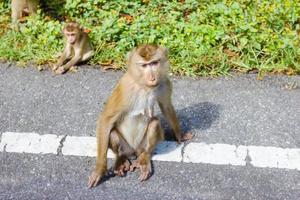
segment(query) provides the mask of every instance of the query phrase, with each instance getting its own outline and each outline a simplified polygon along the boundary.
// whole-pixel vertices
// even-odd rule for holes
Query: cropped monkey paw
[[[124,176],[126,172],[130,170],[130,162],[127,160],[125,160],[123,164],[119,165],[114,171],[114,173],[118,176]]]
[[[56,71],[57,70],[59,66],[57,65],[55,65],[52,67],[52,71]]]
[[[136,168],[140,169],[140,175],[138,179],[138,180],[142,182],[143,181],[147,180],[150,177],[151,173],[151,165],[149,164],[144,164],[140,165],[138,161],[134,161],[130,167],[130,171],[134,171]]]
[[[64,67],[59,67],[59,68],[55,70],[55,74],[63,74],[68,70],[64,69]]]
[[[101,180],[102,174],[95,171],[94,170],[90,176],[89,175],[88,188],[91,188],[97,186],[98,182]]]
[[[182,135],[181,140],[181,142],[183,142],[191,140],[194,136],[192,133],[188,132],[189,133],[184,133],[186,134]]]
[[[78,72],[78,67],[76,66],[72,66],[71,68],[70,66],[69,72],[75,73]]]
[[[138,180],[142,181],[141,182],[146,180],[150,177],[151,173],[151,166],[149,165],[140,165],[140,172],[141,170],[140,175],[138,179]]]

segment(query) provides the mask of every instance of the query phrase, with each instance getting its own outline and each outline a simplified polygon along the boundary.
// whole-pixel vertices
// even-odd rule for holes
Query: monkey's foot
[[[151,168],[150,164],[148,165],[140,165],[140,168],[141,172],[139,177],[138,180],[142,181],[140,182],[147,180],[150,176],[151,172]]]
[[[186,134],[182,135],[181,140],[181,142],[184,142],[192,139],[194,136],[192,133],[188,132],[189,133],[184,133]]]
[[[130,162],[126,159],[123,164],[119,165],[114,171],[114,173],[118,176],[124,176],[126,172],[130,170]]]
[[[134,160],[130,166],[130,171],[132,172],[137,168],[139,168],[139,164],[137,160]]]
[[[147,180],[150,177],[151,173],[151,166],[150,164],[146,165],[148,164],[144,164],[140,165],[138,161],[134,161],[130,167],[130,171],[134,171],[137,168],[139,168],[141,172],[140,171],[140,175],[138,179],[138,180],[142,182],[143,181]]]
[[[102,174],[95,171],[93,171],[91,175],[90,177],[89,175],[88,188],[90,188],[95,187],[98,183],[100,180],[102,176]]]

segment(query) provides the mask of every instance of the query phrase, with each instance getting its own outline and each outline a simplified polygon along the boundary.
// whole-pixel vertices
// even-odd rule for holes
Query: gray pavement
[[[114,177],[110,178],[95,188],[89,190],[86,186],[88,177],[95,159],[89,158],[67,156],[61,157],[51,155],[45,156],[14,154],[0,154],[1,162],[6,163],[0,166],[1,173],[0,190],[0,199],[55,199],[59,200],[72,199],[215,199],[234,199],[238,200],[255,199],[291,199],[295,200],[299,199],[300,191],[300,175],[299,171],[293,171],[262,169],[250,167],[215,166],[202,164],[188,164],[165,162],[154,162],[155,174],[147,181],[141,184],[137,179],[139,174],[135,173],[130,173],[125,177]]]
[[[87,178],[96,158],[49,155],[41,155],[10,153],[0,153],[0,199],[162,199],[300,199],[300,171],[280,169],[258,168],[251,166],[241,167],[201,164],[194,164],[170,162],[153,162],[155,172],[148,182],[142,183],[137,182],[137,173],[131,173],[123,178],[115,177],[109,178],[96,188],[90,190],[86,189]],[[204,78],[197,79],[172,77],[174,89],[173,96],[173,101],[184,131],[191,131],[196,135],[192,142],[223,143],[238,145],[270,146],[288,148],[300,148],[300,77],[277,76],[267,77],[261,81],[256,81],[256,74],[236,75],[214,79]],[[23,69],[7,64],[0,64],[0,134],[7,131],[22,132],[35,132],[41,134],[48,134],[86,136],[95,136],[95,126],[96,120],[115,84],[123,72],[102,71],[85,66],[81,66],[78,73],[71,73],[61,76],[55,76],[49,71],[40,72],[31,67]],[[285,86],[297,84],[298,88],[290,90]],[[169,133],[168,126],[164,122],[165,130]]]

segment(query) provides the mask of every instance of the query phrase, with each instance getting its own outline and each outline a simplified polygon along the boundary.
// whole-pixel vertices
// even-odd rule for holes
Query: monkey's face
[[[70,32],[66,31],[64,31],[64,34],[66,38],[68,43],[71,44],[73,44],[77,41],[78,33],[74,31]]]
[[[128,58],[129,70],[130,73],[138,83],[144,85],[148,87],[154,87],[158,85],[163,77],[165,77],[167,73],[169,64],[168,62],[166,49],[160,47],[148,45],[145,45],[133,50],[130,54]]]
[[[143,84],[149,87],[154,87],[158,85],[160,81],[161,69],[161,64],[160,60],[152,60],[154,61],[146,62],[141,62],[136,64],[136,65],[139,69],[141,72],[141,80],[145,83]]]

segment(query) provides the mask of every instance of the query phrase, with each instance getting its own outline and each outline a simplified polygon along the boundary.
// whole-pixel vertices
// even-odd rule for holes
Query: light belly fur
[[[147,129],[149,121],[152,116],[153,112],[153,108],[156,101],[155,96],[156,96],[155,91],[147,92],[146,92],[142,90],[135,96],[140,96],[133,102],[132,107],[133,108],[123,119],[123,120],[119,125],[119,130],[129,145],[135,149],[139,146],[143,139]]]
[[[129,116],[131,115],[126,116],[122,122],[119,126],[119,130],[129,145],[135,149],[139,146],[142,141],[146,131],[148,124],[148,117],[145,116],[147,115],[140,114],[139,115]]]

